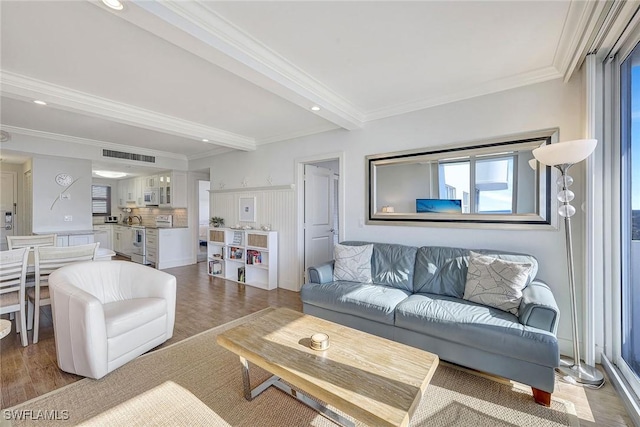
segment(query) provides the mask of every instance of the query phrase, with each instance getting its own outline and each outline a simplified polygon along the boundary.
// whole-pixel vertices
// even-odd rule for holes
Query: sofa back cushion
[[[415,266],[413,293],[428,293],[463,298],[467,276],[468,265],[471,250],[459,248],[441,247],[422,247],[417,250]],[[483,249],[479,250],[473,249],[474,252],[484,255],[490,255],[502,260],[523,263],[528,263],[532,265],[527,281],[527,285],[534,279],[537,273],[538,265],[536,258],[530,255]]]
[[[411,292],[413,292],[414,287],[414,268],[416,260],[417,248],[413,247],[396,244],[373,243],[373,254],[371,262],[372,266],[372,283],[393,287]],[[341,244],[345,245],[358,246],[368,244],[371,242],[348,241]],[[464,281],[462,285],[464,290]]]

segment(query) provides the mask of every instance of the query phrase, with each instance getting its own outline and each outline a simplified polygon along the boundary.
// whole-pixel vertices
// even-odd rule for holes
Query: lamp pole
[[[557,370],[562,374],[570,377],[579,383],[599,386],[604,383],[604,378],[601,372],[594,367],[581,363],[579,344],[578,323],[575,282],[571,226],[571,217],[575,212],[575,208],[568,203],[573,199],[574,195],[567,187],[572,184],[572,178],[566,174],[572,163],[554,165],[560,170],[561,174],[562,191],[558,194],[558,198],[562,203],[558,210],[559,214],[564,217],[566,247],[569,281],[572,324],[573,352],[573,364],[567,363],[568,366],[560,366]]]

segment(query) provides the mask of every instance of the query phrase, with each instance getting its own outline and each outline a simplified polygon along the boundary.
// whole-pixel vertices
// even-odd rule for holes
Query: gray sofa
[[[533,267],[517,315],[462,299],[464,294],[470,250],[444,247],[412,247],[395,244],[374,243],[372,258],[372,284],[333,280],[333,262],[309,268],[309,282],[303,285],[301,291],[304,312],[319,317],[435,353],[443,360],[517,381],[532,386],[535,401],[548,406],[554,387],[554,370],[559,364],[559,354],[556,333],[559,314],[556,302],[548,286],[535,278],[538,266],[533,256],[488,250],[473,250],[478,253],[495,256],[504,260],[531,263]],[[346,245],[362,245],[368,242],[342,242]]]

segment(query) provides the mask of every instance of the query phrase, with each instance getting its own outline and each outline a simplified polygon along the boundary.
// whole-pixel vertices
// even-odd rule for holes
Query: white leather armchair
[[[50,275],[49,280],[57,358],[59,367],[64,371],[87,377],[98,379],[172,337],[175,318],[176,290],[176,278],[169,274],[152,268],[126,261],[96,261],[77,263],[61,268]]]

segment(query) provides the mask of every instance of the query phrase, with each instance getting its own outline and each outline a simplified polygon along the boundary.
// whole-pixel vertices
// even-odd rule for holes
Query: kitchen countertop
[[[130,224],[132,225],[121,223],[96,223],[98,224],[93,224],[94,226],[103,225],[115,225],[132,228],[133,227],[142,227],[152,229],[180,229],[189,228],[186,226],[174,226],[170,227],[150,225],[141,224]]]
[[[58,236],[81,235],[87,235],[91,234],[92,235],[96,233],[97,232],[92,229],[90,230],[69,230],[47,231],[45,232],[41,231],[37,232],[33,232],[34,235],[42,235],[55,234]]]

